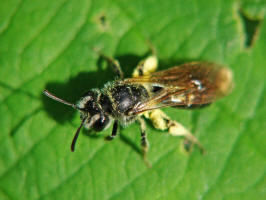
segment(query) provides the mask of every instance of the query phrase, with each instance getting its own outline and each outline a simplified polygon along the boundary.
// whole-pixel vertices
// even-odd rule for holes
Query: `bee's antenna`
[[[73,153],[75,149],[75,145],[80,132],[81,128],[83,125],[86,119],[87,118],[84,118],[81,123],[79,127],[76,132],[71,144],[71,150]]]
[[[73,107],[75,109],[80,110],[75,104],[67,102],[66,100],[60,99],[60,98],[55,96],[55,95],[51,93],[47,90],[44,90],[43,93],[50,98],[54,100],[62,103],[69,106]]]

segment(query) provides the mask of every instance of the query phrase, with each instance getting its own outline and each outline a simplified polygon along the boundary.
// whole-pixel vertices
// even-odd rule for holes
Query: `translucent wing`
[[[189,107],[208,104],[228,94],[232,88],[232,72],[227,68],[212,63],[202,62],[193,62],[171,68],[167,70],[156,72],[151,74],[134,78],[124,79],[123,83],[140,84],[145,86],[150,94],[150,98],[136,105],[130,110],[129,114],[137,114],[145,111],[168,106]]]

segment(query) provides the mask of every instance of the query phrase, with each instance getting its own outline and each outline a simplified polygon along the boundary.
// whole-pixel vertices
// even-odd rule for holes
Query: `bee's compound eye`
[[[103,130],[109,123],[110,122],[109,117],[105,116],[100,117],[98,120],[96,120],[92,126],[93,130],[97,131],[98,132]]]

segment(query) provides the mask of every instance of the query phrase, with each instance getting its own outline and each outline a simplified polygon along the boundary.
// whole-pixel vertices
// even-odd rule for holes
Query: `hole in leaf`
[[[104,26],[106,25],[106,16],[105,15],[101,15],[99,18],[99,20],[103,27]]]
[[[246,39],[245,40],[245,45],[247,48],[251,47],[254,43],[256,39],[256,34],[257,36],[259,26],[261,21],[256,19],[252,19],[248,18],[248,17],[244,12],[240,11],[240,15],[243,21],[244,26],[245,30]]]
[[[106,30],[108,27],[108,23],[106,14],[100,14],[97,18],[97,22],[102,30]]]

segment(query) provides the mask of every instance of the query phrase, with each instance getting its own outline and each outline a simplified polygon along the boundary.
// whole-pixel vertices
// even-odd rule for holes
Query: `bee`
[[[148,150],[149,144],[146,135],[144,118],[150,119],[155,128],[161,130],[165,130],[170,134],[176,136],[183,136],[193,144],[196,144],[203,153],[204,149],[197,139],[183,126],[179,123],[171,119],[160,109],[166,107],[191,109],[203,107],[226,95],[231,91],[233,84],[231,70],[222,66],[208,62],[192,62],[173,67],[166,70],[155,72],[158,65],[158,61],[155,55],[150,56],[146,59],[140,62],[134,71],[132,78],[124,78],[119,62],[102,54],[99,55],[107,60],[117,74],[119,78],[114,81],[106,83],[102,89],[92,89],[85,93],[76,104],[70,103],[54,95],[46,90],[44,90],[44,94],[57,101],[72,107],[80,112],[81,123],[76,132],[71,145],[71,151],[74,151],[76,142],[81,128],[83,126],[88,129],[92,129],[97,132],[101,131],[109,127],[113,121],[112,133],[105,139],[110,140],[114,139],[117,134],[119,125],[126,126],[134,121],[138,121],[140,125],[141,144],[144,160]]]

